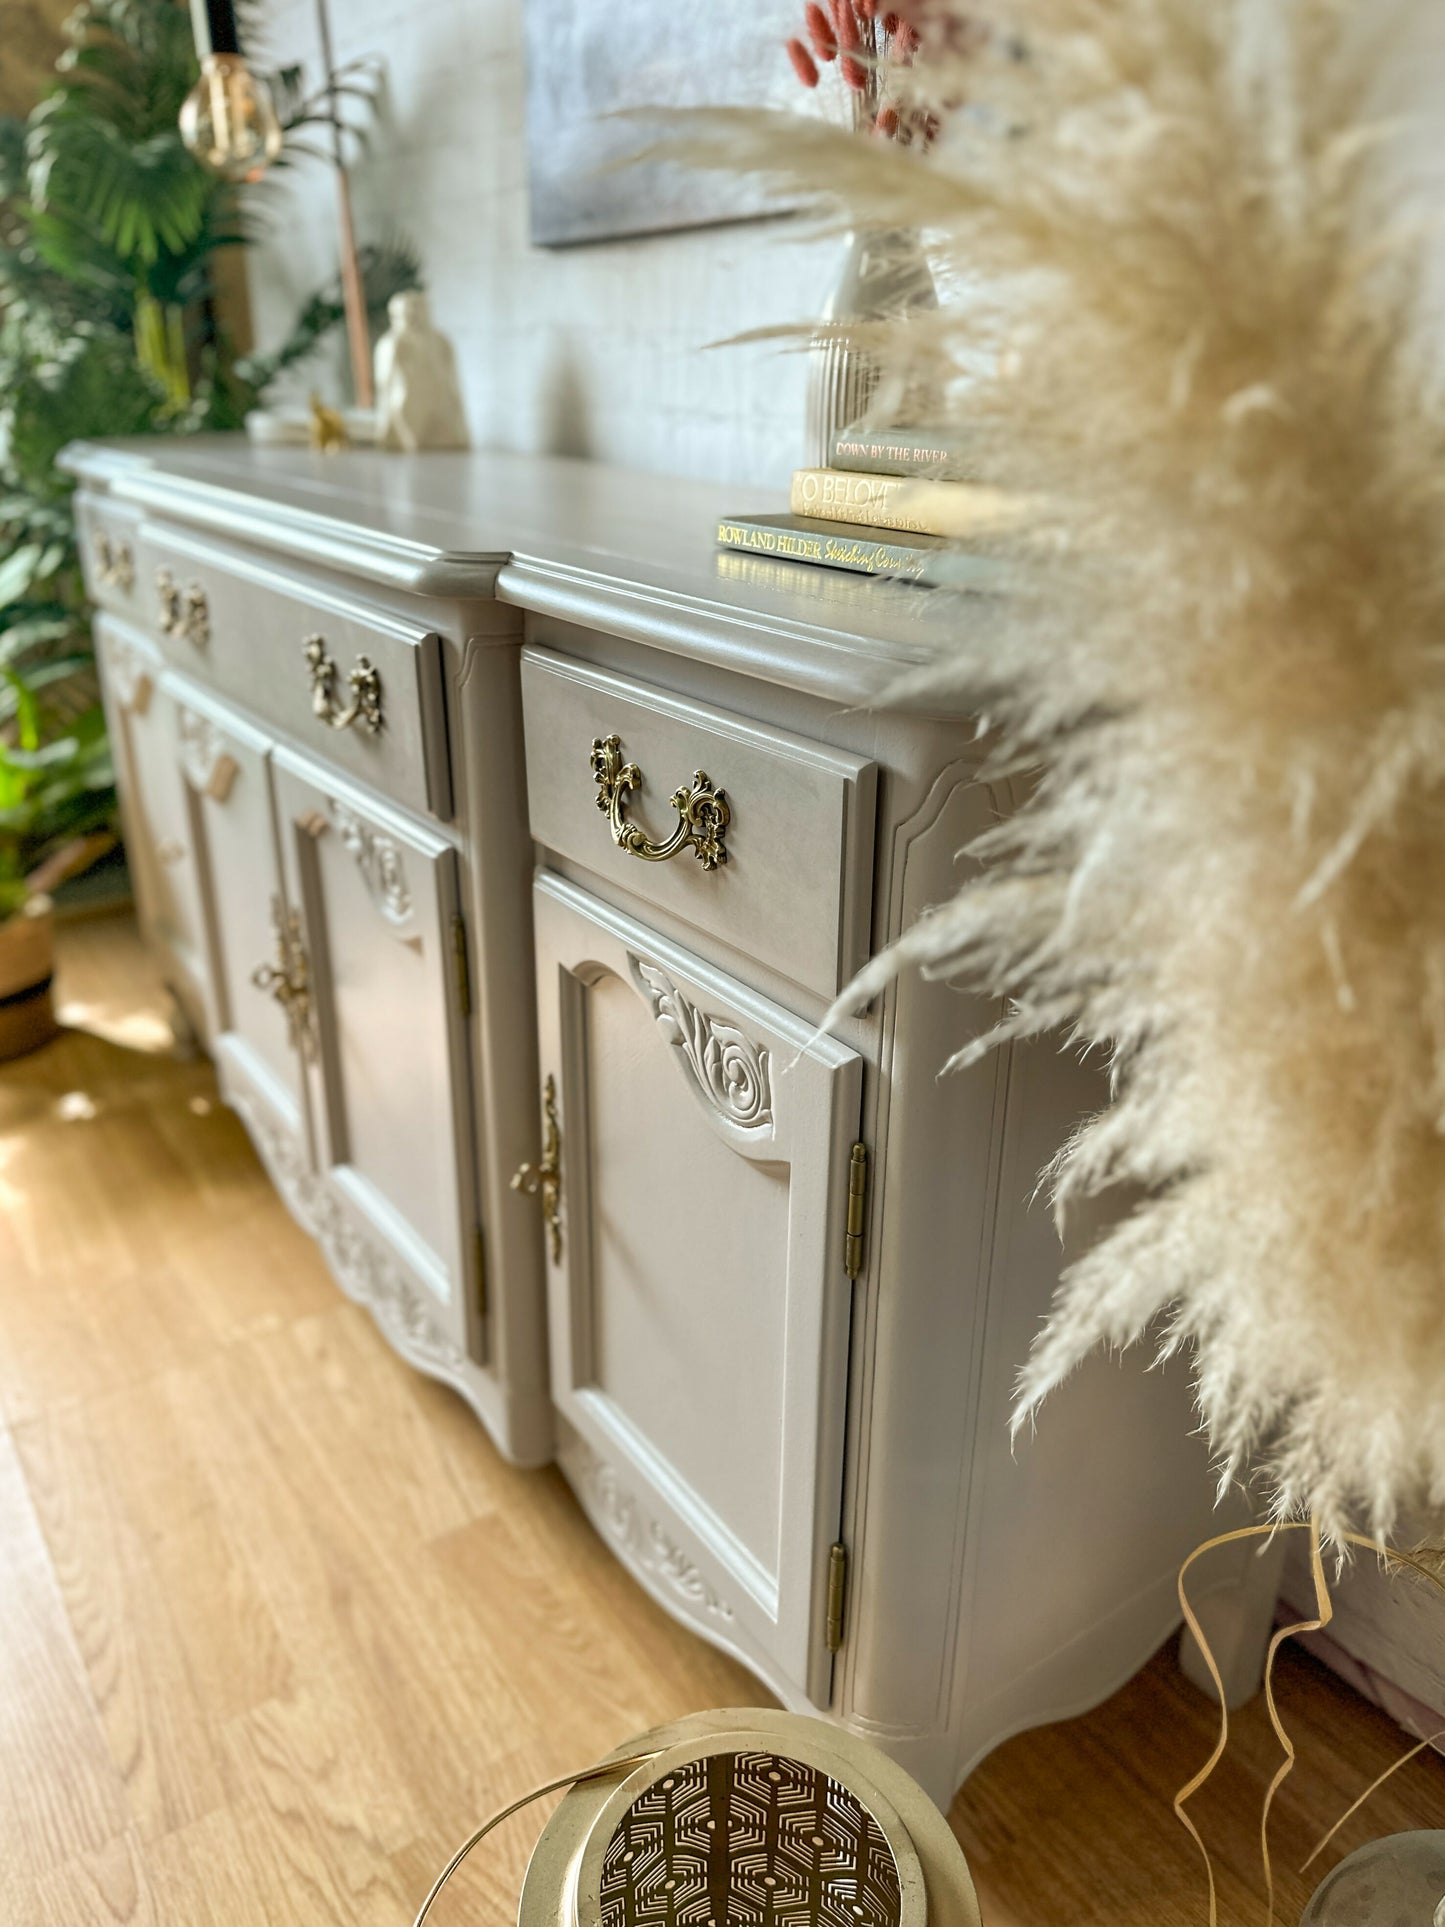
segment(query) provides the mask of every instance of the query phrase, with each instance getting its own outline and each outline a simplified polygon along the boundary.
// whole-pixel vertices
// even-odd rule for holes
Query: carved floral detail
[[[597,1455],[585,1441],[575,1435],[564,1444],[560,1455],[564,1468],[594,1520],[629,1565],[666,1586],[692,1608],[727,1624],[734,1618],[732,1610],[660,1524],[644,1512],[634,1494],[624,1487],[613,1467]]]
[[[727,1122],[744,1130],[772,1130],[773,1120],[769,1051],[754,1044],[736,1025],[708,1014],[691,1003],[660,968],[633,957],[633,967],[663,1037],[685,1060],[704,1096]]]
[[[323,1178],[309,1168],[291,1136],[275,1127],[250,1098],[227,1081],[226,1100],[239,1115],[271,1177],[300,1224],[317,1240],[336,1280],[348,1297],[368,1310],[392,1346],[418,1368],[451,1381],[465,1395],[472,1361],[438,1328],[425,1294],[397,1266],[386,1251],[366,1235]]]
[[[401,849],[394,839],[374,827],[335,799],[328,799],[328,806],[344,846],[353,856],[376,907],[391,924],[399,926],[407,922],[412,912],[412,900]]]
[[[105,643],[105,671],[108,683],[118,703],[124,710],[143,716],[147,713],[154,690],[154,678],[148,659],[132,645],[108,634]]]
[[[227,750],[225,737],[209,719],[183,706],[178,706],[177,712],[180,762],[186,778],[195,789],[219,802],[226,802],[240,767]]]

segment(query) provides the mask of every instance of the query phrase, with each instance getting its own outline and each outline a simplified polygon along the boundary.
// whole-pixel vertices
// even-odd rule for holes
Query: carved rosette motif
[[[662,1036],[684,1059],[704,1097],[727,1122],[743,1130],[773,1130],[770,1053],[752,1042],[736,1025],[708,1014],[691,1003],[660,968],[633,957],[633,967]]]
[[[733,1611],[659,1522],[644,1513],[635,1496],[623,1486],[612,1466],[600,1458],[580,1437],[573,1436],[559,1453],[564,1468],[594,1520],[631,1567],[665,1586],[689,1607],[723,1623],[732,1622]]]
[[[328,807],[344,846],[355,860],[373,902],[386,920],[396,926],[404,925],[410,918],[413,906],[402,850],[394,839],[380,831],[335,799],[328,799]]]
[[[241,1119],[271,1177],[299,1223],[317,1240],[336,1280],[348,1297],[368,1310],[392,1346],[418,1368],[443,1378],[466,1394],[470,1360],[437,1326],[423,1292],[406,1277],[383,1249],[366,1236],[323,1179],[307,1166],[294,1140],[273,1125],[245,1093],[228,1084],[224,1095]]]
[[[182,769],[189,783],[199,792],[223,803],[228,798],[238,772],[237,762],[227,751],[225,738],[209,719],[183,706],[177,706],[179,752]]]

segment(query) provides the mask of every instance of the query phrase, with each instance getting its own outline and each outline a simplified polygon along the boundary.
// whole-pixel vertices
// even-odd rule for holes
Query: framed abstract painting
[[[786,38],[797,31],[802,7],[793,0],[758,0],[741,20],[734,10],[681,0],[525,0],[530,227],[533,243],[554,246],[742,220],[787,211],[786,206],[755,183],[667,164],[618,165],[648,142],[646,127],[618,117],[633,109],[747,105],[820,112],[822,91],[810,96],[798,85],[784,50]]]

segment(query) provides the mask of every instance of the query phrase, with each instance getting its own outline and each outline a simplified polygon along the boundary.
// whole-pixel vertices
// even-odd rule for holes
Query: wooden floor
[[[7,1927],[127,1922],[180,1927],[405,1926],[449,1848],[489,1809],[667,1716],[764,1697],[746,1674],[677,1627],[633,1585],[593,1536],[557,1474],[509,1470],[459,1401],[401,1366],[335,1288],[269,1188],[238,1125],[217,1103],[209,1067],[171,1055],[155,984],[127,922],[74,926],[64,941],[62,992],[72,1029],[48,1049],[0,1071],[0,1921]],[[1200,1870],[1168,1799],[1209,1750],[1212,1716],[1163,1654],[1127,1690],[1086,1718],[1015,1740],[978,1771],[952,1809],[994,1927],[1194,1927],[1204,1919]],[[1282,1695],[1304,1762],[1279,1803],[1278,1854],[1285,1869],[1401,1746],[1398,1730],[1302,1658],[1282,1668]],[[1256,1841],[1260,1794],[1278,1755],[1254,1714],[1198,1809],[1220,1863],[1223,1927],[1261,1922]],[[519,1819],[480,1854],[443,1918],[506,1923],[537,1822]],[[1445,1769],[1433,1757],[1413,1763],[1341,1840],[1347,1846],[1402,1825],[1445,1825]],[[1292,1927],[1310,1883],[1286,1872],[1280,1917]]]

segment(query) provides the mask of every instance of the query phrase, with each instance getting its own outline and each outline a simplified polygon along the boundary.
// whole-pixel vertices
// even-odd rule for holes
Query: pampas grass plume
[[[1048,1178],[1058,1212],[1094,1195],[1138,1199],[1069,1271],[1020,1382],[1022,1419],[1097,1345],[1128,1346],[1155,1332],[1193,1358],[1200,1413],[1224,1477],[1260,1475],[1279,1514],[1315,1510],[1328,1534],[1358,1523],[1383,1536],[1402,1506],[1445,1502],[1445,415],[1422,353],[1417,261],[1374,199],[1380,132],[1365,105],[1379,65],[1371,0],[1019,0],[967,68],[948,57],[977,24],[958,0],[929,0],[910,87],[978,108],[947,116],[935,159],[827,126],[747,113],[693,123],[692,155],[830,198],[841,223],[916,224],[972,289],[967,303],[867,336],[901,380],[952,399],[929,423],[965,441],[977,473],[1033,505],[1025,525],[990,538],[1017,591],[961,605],[952,644],[898,693],[948,699],[990,718],[993,772],[1034,771],[1030,800],[976,846],[977,874],[867,973],[866,989],[905,965],[968,980],[999,1000],[990,1034],[960,1040],[959,1069],[1011,1039],[1059,1033],[1113,1065],[1114,1102],[1063,1145]]]

